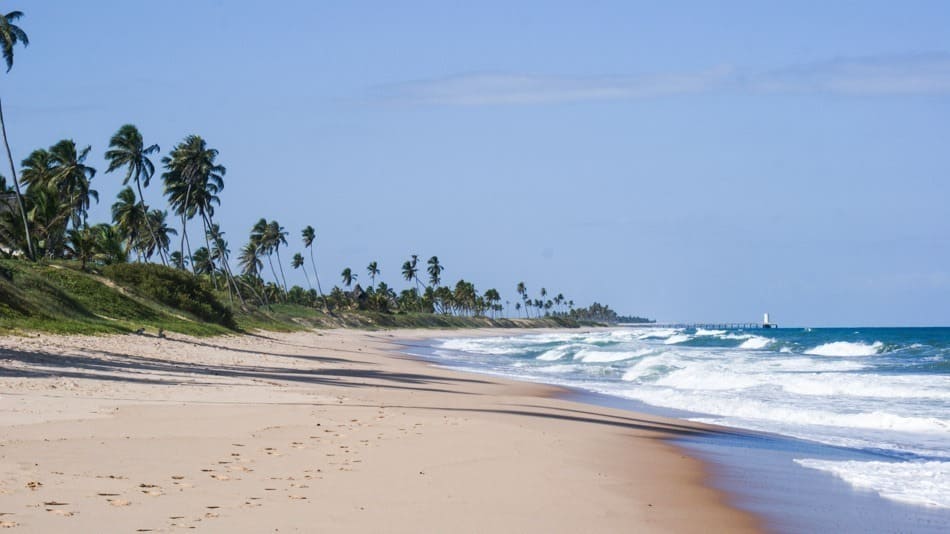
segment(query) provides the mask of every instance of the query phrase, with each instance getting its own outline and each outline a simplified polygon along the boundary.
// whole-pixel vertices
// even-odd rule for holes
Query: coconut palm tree
[[[307,270],[304,266],[304,259],[301,253],[295,253],[292,259],[291,266],[295,269],[303,267],[303,271],[309,287],[312,291],[313,288],[308,275]]]
[[[27,195],[30,189],[39,188],[52,188],[53,164],[51,153],[47,149],[41,148],[31,152],[28,157],[21,162],[21,167],[20,182],[28,188]]]
[[[178,269],[183,270],[187,270],[189,262],[188,257],[184,256],[180,251],[174,251],[169,255],[169,259],[170,265]]]
[[[367,272],[371,278],[372,282],[372,286],[376,286],[375,279],[381,272],[376,261],[372,261],[367,267]]]
[[[69,211],[70,222],[73,228],[77,228],[86,224],[91,200],[98,202],[98,192],[90,188],[91,182],[97,171],[84,163],[91,150],[90,145],[78,150],[74,140],[66,139],[60,141],[51,147],[49,153],[51,165],[49,178],[51,186],[59,192],[65,209]]]
[[[138,246],[146,259],[150,259],[153,254],[158,252],[167,256],[170,245],[170,235],[177,235],[177,230],[168,226],[167,221],[167,212],[159,209],[154,209],[149,212],[147,216],[149,228],[150,232],[138,232],[140,242]]]
[[[405,262],[402,267],[402,274],[406,281],[413,282],[411,281],[416,280],[417,284],[417,291],[418,287],[417,271],[418,273],[417,262],[418,258],[417,255],[411,255],[411,259]]]
[[[215,269],[215,267],[208,248],[200,247],[194,251],[192,258],[194,271],[199,275],[212,275]]]
[[[321,287],[317,267],[314,256],[315,230],[312,226],[309,225],[302,230],[302,237],[304,245],[309,251],[311,259],[311,267],[315,275],[318,292],[328,311],[329,308]]]
[[[277,256],[278,264],[285,294],[288,291],[282,263],[280,258],[279,251],[281,245],[287,245],[286,237],[289,233],[275,220],[267,224],[266,228],[265,237],[266,241]]]
[[[21,44],[28,47],[29,41],[27,34],[18,26],[12,23],[23,17],[23,13],[19,11],[12,11],[4,15],[0,15],[0,48],[9,73],[12,68],[14,59],[14,45]],[[7,135],[2,109],[2,102],[0,102],[0,127],[10,167],[12,183],[15,189],[27,250],[27,257],[32,260],[36,259],[23,199],[17,178],[15,166]]]
[[[165,192],[175,213],[181,217],[182,224],[181,251],[184,256],[186,242],[190,244],[187,233],[187,222],[197,214],[201,214],[206,226],[211,223],[210,217],[213,213],[213,204],[221,204],[217,195],[223,188],[223,177],[227,169],[215,161],[218,155],[218,150],[208,147],[206,141],[197,135],[189,135],[161,160],[167,170],[163,174]]]
[[[153,144],[146,147],[142,136],[138,129],[132,124],[125,124],[111,137],[109,145],[111,149],[106,151],[105,156],[109,163],[106,173],[110,173],[122,167],[127,168],[122,184],[127,185],[130,180],[134,181],[137,189],[142,211],[147,213],[148,209],[144,200],[143,187],[148,187],[151,179],[155,172],[154,165],[148,156],[160,150],[158,144]],[[151,227],[146,219],[146,226],[153,240],[158,240]],[[159,257],[163,264],[167,264],[163,252],[159,250]]]
[[[522,281],[517,284],[516,291],[521,297],[524,304],[525,314],[527,319],[528,312],[528,308],[529,304],[528,302],[527,291],[525,283]]]
[[[444,266],[441,265],[437,256],[432,256],[428,261],[428,266],[427,271],[429,275],[429,280],[432,286],[437,287],[441,281],[441,274],[444,270]]]
[[[357,278],[357,274],[353,273],[351,269],[348,267],[341,272],[342,281],[348,289]]]
[[[85,271],[88,262],[94,258],[97,252],[97,240],[91,228],[84,227],[79,229],[74,228],[67,231],[66,251],[72,258],[81,261],[81,270]]]
[[[259,278],[261,269],[263,268],[263,263],[260,257],[260,248],[252,242],[248,242],[242,249],[238,257],[238,261],[243,274]]]
[[[129,249],[135,248],[137,256],[141,259],[141,250],[139,246],[142,242],[139,231],[149,225],[147,214],[144,203],[139,203],[131,187],[126,187],[118,193],[117,200],[111,207],[112,219],[119,233],[125,240]],[[150,236],[155,239],[154,231]]]

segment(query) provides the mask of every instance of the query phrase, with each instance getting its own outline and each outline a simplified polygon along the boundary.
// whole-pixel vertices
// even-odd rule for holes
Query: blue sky
[[[108,1],[84,3],[48,0],[43,2],[8,2],[6,9],[23,9],[31,46],[17,51],[15,68],[0,81],[15,158],[65,137],[93,146],[94,184],[103,198],[91,217],[105,220],[121,177],[103,174],[102,155],[109,137],[122,123],[133,122],[166,152],[187,134],[198,133],[220,151],[228,172],[218,217],[235,251],[258,218],[278,219],[291,233],[291,253],[299,248],[299,230],[308,223],[317,227],[321,278],[337,283],[344,266],[365,274],[366,263],[379,260],[385,282],[402,287],[397,270],[409,254],[441,257],[449,280],[465,277],[481,288],[496,287],[512,301],[518,280],[580,302],[605,301],[621,312],[682,321],[755,320],[766,310],[780,323],[802,325],[950,324],[950,145],[950,5],[945,2],[372,2]],[[159,180],[145,193],[151,205],[161,204]]]

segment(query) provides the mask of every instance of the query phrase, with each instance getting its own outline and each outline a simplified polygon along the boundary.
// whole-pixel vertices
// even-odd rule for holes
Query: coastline
[[[0,425],[5,429],[0,444],[0,522],[14,523],[22,531],[60,529],[172,529],[184,526],[242,531],[310,529],[414,531],[428,530],[529,531],[595,530],[600,531],[706,531],[710,524],[729,531],[761,531],[759,519],[730,506],[727,494],[710,486],[707,466],[666,441],[672,438],[717,433],[714,427],[560,399],[560,388],[450,370],[394,353],[400,343],[423,337],[481,335],[484,331],[331,331],[199,339],[176,336],[166,340],[140,336],[0,338]]]

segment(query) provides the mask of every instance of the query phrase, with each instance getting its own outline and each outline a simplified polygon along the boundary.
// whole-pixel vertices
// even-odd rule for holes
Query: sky
[[[541,286],[583,305],[597,300],[619,311],[669,321],[756,321],[767,310],[780,325],[950,325],[950,16],[950,2],[804,1],[383,2],[168,0],[160,2],[7,1],[5,8],[22,10],[31,45],[16,50],[14,69],[0,79],[7,128],[16,160],[66,137],[93,148],[87,163],[100,170],[92,182],[102,198],[89,220],[107,221],[122,176],[104,173],[108,138],[124,123],[134,123],[164,154],[188,134],[199,134],[218,151],[228,173],[216,215],[236,256],[256,219],[276,219],[291,233],[284,260],[302,249],[299,231],[308,224],[317,228],[317,262],[323,284],[340,283],[340,270],[349,266],[366,282],[365,265],[378,260],[383,280],[401,290],[400,265],[412,254],[440,257],[450,283],[464,277],[482,290],[493,287],[514,304],[516,283],[524,281],[535,298]],[[145,191],[149,205],[163,206],[160,178]],[[302,272],[287,268],[289,281],[306,286]]]

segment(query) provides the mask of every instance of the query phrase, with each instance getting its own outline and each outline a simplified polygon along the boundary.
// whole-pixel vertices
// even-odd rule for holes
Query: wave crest
[[[883,352],[884,346],[882,342],[876,341],[871,344],[856,342],[837,341],[824,344],[805,351],[805,354],[821,356],[842,357],[852,357],[871,356],[879,354]]]

